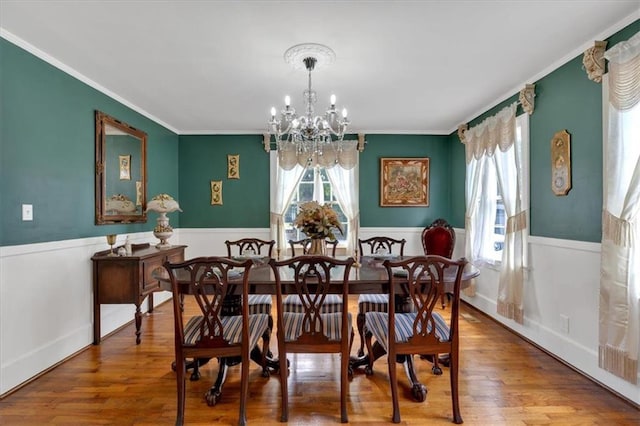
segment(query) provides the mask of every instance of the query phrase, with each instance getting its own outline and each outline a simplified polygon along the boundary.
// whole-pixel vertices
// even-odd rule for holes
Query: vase
[[[325,239],[323,238],[311,238],[311,243],[309,248],[307,252],[308,255],[325,255],[326,249]]]

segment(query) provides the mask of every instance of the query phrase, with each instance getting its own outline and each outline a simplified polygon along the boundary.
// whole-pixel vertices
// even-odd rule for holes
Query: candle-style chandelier
[[[349,169],[355,166],[357,160],[356,149],[357,142],[343,140],[346,131],[349,124],[346,107],[339,114],[336,107],[336,96],[331,94],[329,107],[323,115],[314,115],[314,105],[317,99],[316,92],[312,89],[311,72],[316,69],[334,62],[336,54],[328,47],[320,44],[306,43],[293,46],[284,53],[284,60],[296,68],[305,68],[308,73],[308,87],[303,93],[305,108],[304,114],[298,115],[291,105],[291,100],[289,96],[285,96],[285,105],[278,117],[275,107],[271,107],[271,118],[269,122],[270,134],[274,135],[281,167],[287,170],[292,169],[297,164],[306,167],[320,166],[330,168],[338,164],[344,168]]]

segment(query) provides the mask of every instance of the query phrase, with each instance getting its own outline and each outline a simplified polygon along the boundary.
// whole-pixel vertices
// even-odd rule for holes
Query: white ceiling
[[[595,39],[602,39],[640,17],[640,0],[472,1],[165,1],[146,0],[128,1],[30,1],[0,0],[0,35],[41,56],[178,133],[262,133],[266,130],[271,106],[282,107],[284,95],[291,95],[293,106],[302,109],[302,93],[307,83],[306,71],[294,70],[282,60],[285,50],[296,44],[310,42],[325,44],[336,52],[336,63],[313,73],[313,87],[318,93],[317,113],[326,109],[331,92],[338,96],[338,107],[348,107],[353,132],[447,134],[466,122],[590,47]]]

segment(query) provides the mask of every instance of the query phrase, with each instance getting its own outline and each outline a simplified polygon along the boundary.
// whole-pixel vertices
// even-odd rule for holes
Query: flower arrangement
[[[300,205],[300,210],[293,224],[310,238],[327,238],[334,241],[336,237],[333,231],[336,227],[342,235],[343,231],[336,212],[328,205],[321,205],[315,201],[310,201]]]

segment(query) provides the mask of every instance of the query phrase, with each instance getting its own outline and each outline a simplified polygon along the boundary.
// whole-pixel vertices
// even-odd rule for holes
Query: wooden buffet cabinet
[[[156,269],[162,267],[165,261],[176,262],[183,261],[185,246],[174,246],[164,249],[159,249],[149,244],[138,244],[133,246],[132,256],[109,256],[110,250],[95,253],[91,259],[93,263],[94,317],[94,344],[98,345],[101,341],[100,310],[100,304],[135,304],[136,345],[140,343],[141,325],[142,316],[140,306],[145,298],[149,296],[148,309],[149,313],[153,311],[153,292],[162,291],[159,281],[152,278],[152,272]]]

